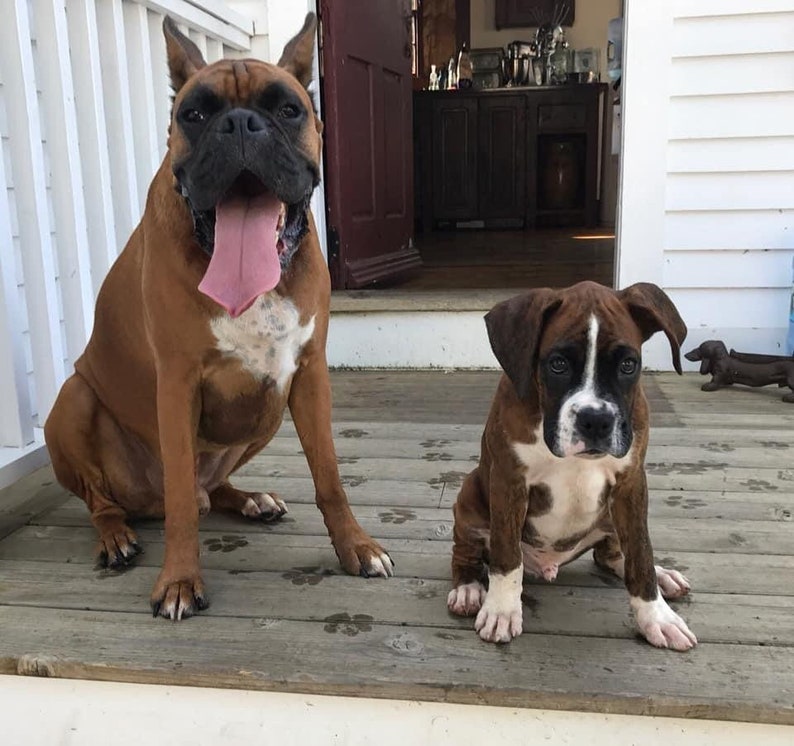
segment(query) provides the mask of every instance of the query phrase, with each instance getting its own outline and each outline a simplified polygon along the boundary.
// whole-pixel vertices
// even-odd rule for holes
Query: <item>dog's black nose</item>
[[[591,407],[580,409],[576,417],[576,428],[582,438],[588,441],[600,441],[608,438],[611,436],[615,423],[615,415],[607,409],[599,409]]]
[[[230,134],[239,133],[244,134],[260,132],[265,129],[265,123],[262,117],[257,113],[247,109],[235,108],[227,113],[223,118],[219,124],[219,131],[224,134]]]

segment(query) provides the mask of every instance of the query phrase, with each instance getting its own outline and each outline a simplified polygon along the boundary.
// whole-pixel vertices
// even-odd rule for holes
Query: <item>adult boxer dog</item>
[[[485,317],[491,346],[505,373],[499,383],[483,436],[479,466],[468,475],[456,500],[452,570],[454,587],[448,597],[448,608],[457,615],[476,615],[475,627],[483,641],[508,642],[522,632],[521,592],[524,572],[553,581],[560,567],[593,547],[595,563],[624,579],[640,631],[651,644],[685,651],[697,643],[684,621],[663,600],[687,594],[691,585],[680,573],[655,566],[647,525],[648,498],[644,462],[648,441],[649,408],[640,384],[641,344],[657,331],[664,331],[670,343],[675,370],[680,373],[680,346],[688,331],[670,299],[655,285],[640,283],[616,292],[589,281],[563,290],[535,289],[495,306]],[[488,567],[488,591],[483,584],[485,563]]]
[[[100,537],[100,559],[111,568],[127,565],[140,549],[127,517],[165,515],[165,558],[151,596],[153,614],[177,620],[207,607],[207,600],[199,566],[198,518],[210,508],[235,512],[256,520],[276,520],[287,508],[275,494],[242,492],[229,484],[228,476],[263,448],[278,429],[288,404],[313,476],[317,502],[342,567],[351,574],[391,576],[391,558],[356,523],[340,481],[331,433],[331,396],[325,353],[330,293],[329,278],[308,204],[319,179],[322,128],[306,89],[311,77],[316,18],[310,13],[301,31],[288,43],[277,66],[254,60],[223,60],[207,66],[196,46],[167,18],[164,24],[169,70],[175,94],[166,155],[150,187],[143,218],[105,280],[98,297],[93,334],[71,377],[64,384],[44,429],[58,481],[84,499]]]

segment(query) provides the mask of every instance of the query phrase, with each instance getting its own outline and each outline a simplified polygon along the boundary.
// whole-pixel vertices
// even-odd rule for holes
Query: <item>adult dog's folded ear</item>
[[[640,330],[645,342],[657,331],[664,331],[669,341],[675,370],[681,375],[680,347],[687,335],[687,327],[667,294],[653,283],[636,283],[617,293],[619,299],[627,306],[632,317]]]
[[[173,90],[176,95],[188,79],[200,69],[206,66],[206,62],[196,44],[183,34],[170,16],[165,16],[163,23],[163,32],[165,37],[168,66]]]
[[[562,299],[559,291],[548,288],[537,288],[495,305],[484,317],[491,347],[499,363],[513,384],[520,398],[527,398],[532,390],[539,347],[543,329],[552,313],[561,305]]]
[[[306,88],[311,81],[313,70],[313,60],[317,22],[317,18],[314,13],[308,12],[302,28],[285,46],[277,65],[290,73]]]

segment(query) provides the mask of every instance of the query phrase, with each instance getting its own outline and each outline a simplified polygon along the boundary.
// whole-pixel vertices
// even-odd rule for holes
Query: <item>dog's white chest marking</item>
[[[305,325],[301,325],[299,311],[291,300],[283,297],[273,291],[259,297],[254,304],[236,319],[224,314],[213,319],[210,324],[219,350],[240,359],[244,368],[258,378],[270,378],[275,381],[280,390],[284,389],[297,368],[297,360],[301,350],[313,335],[315,324],[314,315]]]
[[[622,458],[607,456],[596,459],[572,456],[561,458],[554,456],[544,443],[541,423],[536,432],[536,442],[532,444],[514,442],[511,447],[524,470],[527,487],[543,484],[548,488],[551,498],[551,508],[547,513],[530,517],[539,546],[523,546],[526,568],[550,580],[556,576],[556,568],[576,556],[586,547],[591,546],[606,534],[595,526],[603,509],[602,496],[607,487],[614,485],[616,476],[632,462],[632,451]],[[554,545],[577,536],[581,537],[577,544],[562,551],[555,549]]]

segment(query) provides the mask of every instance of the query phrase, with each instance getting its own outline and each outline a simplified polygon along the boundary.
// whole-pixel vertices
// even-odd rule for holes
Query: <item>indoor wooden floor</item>
[[[567,228],[529,231],[455,230],[417,233],[415,240],[424,265],[418,274],[401,285],[401,289],[434,289],[563,287],[582,280],[591,280],[612,286],[615,240],[611,228],[587,229]]]
[[[694,584],[691,598],[674,604],[697,634],[701,645],[686,655],[655,649],[637,638],[623,588],[584,557],[564,569],[556,583],[526,582],[524,635],[502,648],[480,642],[470,620],[453,617],[446,612],[453,502],[462,477],[476,462],[480,434],[497,377],[495,373],[334,373],[336,441],[341,472],[356,514],[365,528],[382,541],[396,561],[397,578],[366,580],[341,574],[316,507],[307,467],[289,421],[263,454],[243,470],[235,482],[248,489],[275,489],[287,500],[291,512],[278,526],[219,515],[207,516],[201,526],[202,565],[213,605],[198,617],[178,624],[151,618],[147,599],[163,555],[163,532],[159,521],[136,526],[146,550],[136,567],[124,573],[92,568],[93,534],[83,503],[61,491],[46,469],[0,494],[0,673],[216,686],[785,723],[794,724],[794,406],[781,404],[777,388],[702,393],[699,376],[652,375],[645,378],[654,416],[648,464],[651,532],[658,562],[685,572]]]

